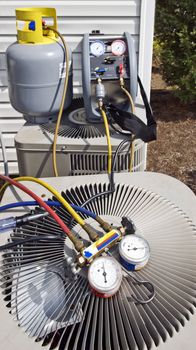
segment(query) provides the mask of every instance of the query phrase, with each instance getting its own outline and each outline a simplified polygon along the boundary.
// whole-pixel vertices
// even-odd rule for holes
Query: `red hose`
[[[43,207],[54,219],[59,225],[66,235],[73,241],[73,234],[59,216],[39,197],[25,186],[23,184],[19,183],[16,181],[15,180],[3,175],[0,175],[0,179],[1,179],[17,187],[21,190],[26,193],[33,198],[39,203],[40,207]]]

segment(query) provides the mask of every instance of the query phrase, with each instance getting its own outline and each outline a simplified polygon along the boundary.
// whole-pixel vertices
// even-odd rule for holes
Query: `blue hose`
[[[39,204],[35,201],[24,201],[26,202],[10,203],[8,204],[0,207],[0,212],[4,211],[8,209],[20,207],[31,206],[35,206]],[[97,215],[86,209],[82,207],[78,206],[74,204],[71,204],[72,208],[77,211],[86,215],[96,220]],[[59,207],[63,205],[60,202],[56,201],[46,201],[44,202],[50,206],[52,206]]]

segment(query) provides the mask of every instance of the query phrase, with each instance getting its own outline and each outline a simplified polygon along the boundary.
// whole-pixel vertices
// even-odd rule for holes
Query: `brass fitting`
[[[102,81],[100,77],[98,77],[97,82],[99,84],[101,84]]]
[[[100,99],[99,98],[98,103],[99,108],[102,108],[103,106],[103,101],[104,100]]]
[[[83,250],[84,246],[83,240],[82,242],[80,239],[74,238],[74,243],[73,241],[75,249],[79,252],[81,252]]]
[[[79,254],[76,259],[77,263],[77,264],[81,269],[86,263],[86,259],[80,254]]]
[[[123,87],[124,87],[124,81],[123,77],[120,77],[120,86]]]
[[[101,217],[97,216],[96,220],[104,230],[104,231],[108,232],[112,230],[113,228],[111,225],[104,221]]]
[[[83,228],[87,233],[88,234],[90,239],[92,240],[90,241],[96,241],[99,237],[99,236],[96,232],[89,224],[85,223],[85,226],[84,224]]]

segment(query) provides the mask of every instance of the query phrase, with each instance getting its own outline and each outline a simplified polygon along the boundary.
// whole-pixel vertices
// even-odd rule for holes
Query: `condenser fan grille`
[[[105,136],[105,129],[103,123],[97,124],[92,124],[87,122],[86,117],[83,101],[82,99],[74,99],[71,106],[66,112],[66,114],[62,119],[61,126],[60,124],[58,135],[64,137],[75,139],[80,139],[78,138],[87,139],[91,139]],[[56,123],[52,122],[41,124],[41,129],[50,133],[53,134],[55,133]],[[112,135],[114,134],[114,130],[110,128],[110,134]]]
[[[102,137],[105,136],[105,131],[104,126],[100,124],[90,125],[77,126],[69,121],[68,121],[64,124],[60,125],[58,135],[62,137],[64,137],[76,139],[80,138],[85,139]],[[55,131],[56,123],[52,123],[42,124],[41,126],[42,130],[46,131],[54,135]],[[113,131],[111,129],[110,134],[113,134]]]
[[[68,239],[61,238],[61,232],[51,218],[46,218],[12,233],[12,240],[19,236],[43,234],[52,235],[57,240],[26,244],[11,251],[4,253],[2,265],[2,277],[5,299],[18,322],[30,336],[35,336],[37,341],[42,341],[42,345],[48,345],[50,349],[85,350],[137,350],[150,349],[171,337],[175,336],[176,331],[180,331],[180,325],[185,326],[185,322],[190,319],[195,310],[196,302],[196,233],[195,228],[183,212],[167,200],[147,190],[129,185],[118,184],[115,191],[112,195],[99,197],[85,207],[100,215],[114,225],[120,224],[122,216],[128,216],[133,220],[137,228],[148,241],[151,249],[151,256],[148,265],[136,275],[155,284],[156,298],[147,305],[138,305],[133,301],[132,294],[140,298],[147,297],[148,291],[142,286],[137,286],[125,275],[119,292],[112,298],[104,299],[94,296],[89,289],[85,271],[81,272],[75,281],[69,273],[65,257],[73,255],[72,247]],[[108,183],[93,183],[92,184],[76,187],[67,190],[62,194],[69,202],[80,205],[93,195],[108,189]],[[64,209],[60,208],[56,210],[66,223],[70,222],[70,216]],[[72,227],[75,233],[87,240],[82,229],[74,222]],[[92,224],[92,218],[86,221]],[[118,253],[114,255],[118,260]]]

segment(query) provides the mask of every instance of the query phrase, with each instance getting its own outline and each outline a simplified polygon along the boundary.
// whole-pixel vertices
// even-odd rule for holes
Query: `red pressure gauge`
[[[118,39],[114,41],[113,41],[111,45],[111,48],[112,52],[115,56],[119,56],[123,55],[126,51],[126,43],[122,40]]]
[[[101,257],[96,258],[91,264],[89,268],[88,275],[88,279],[92,292],[99,297],[108,298],[114,295],[119,289],[121,285],[122,279],[122,270],[120,264],[112,257],[105,256],[101,256]]]

